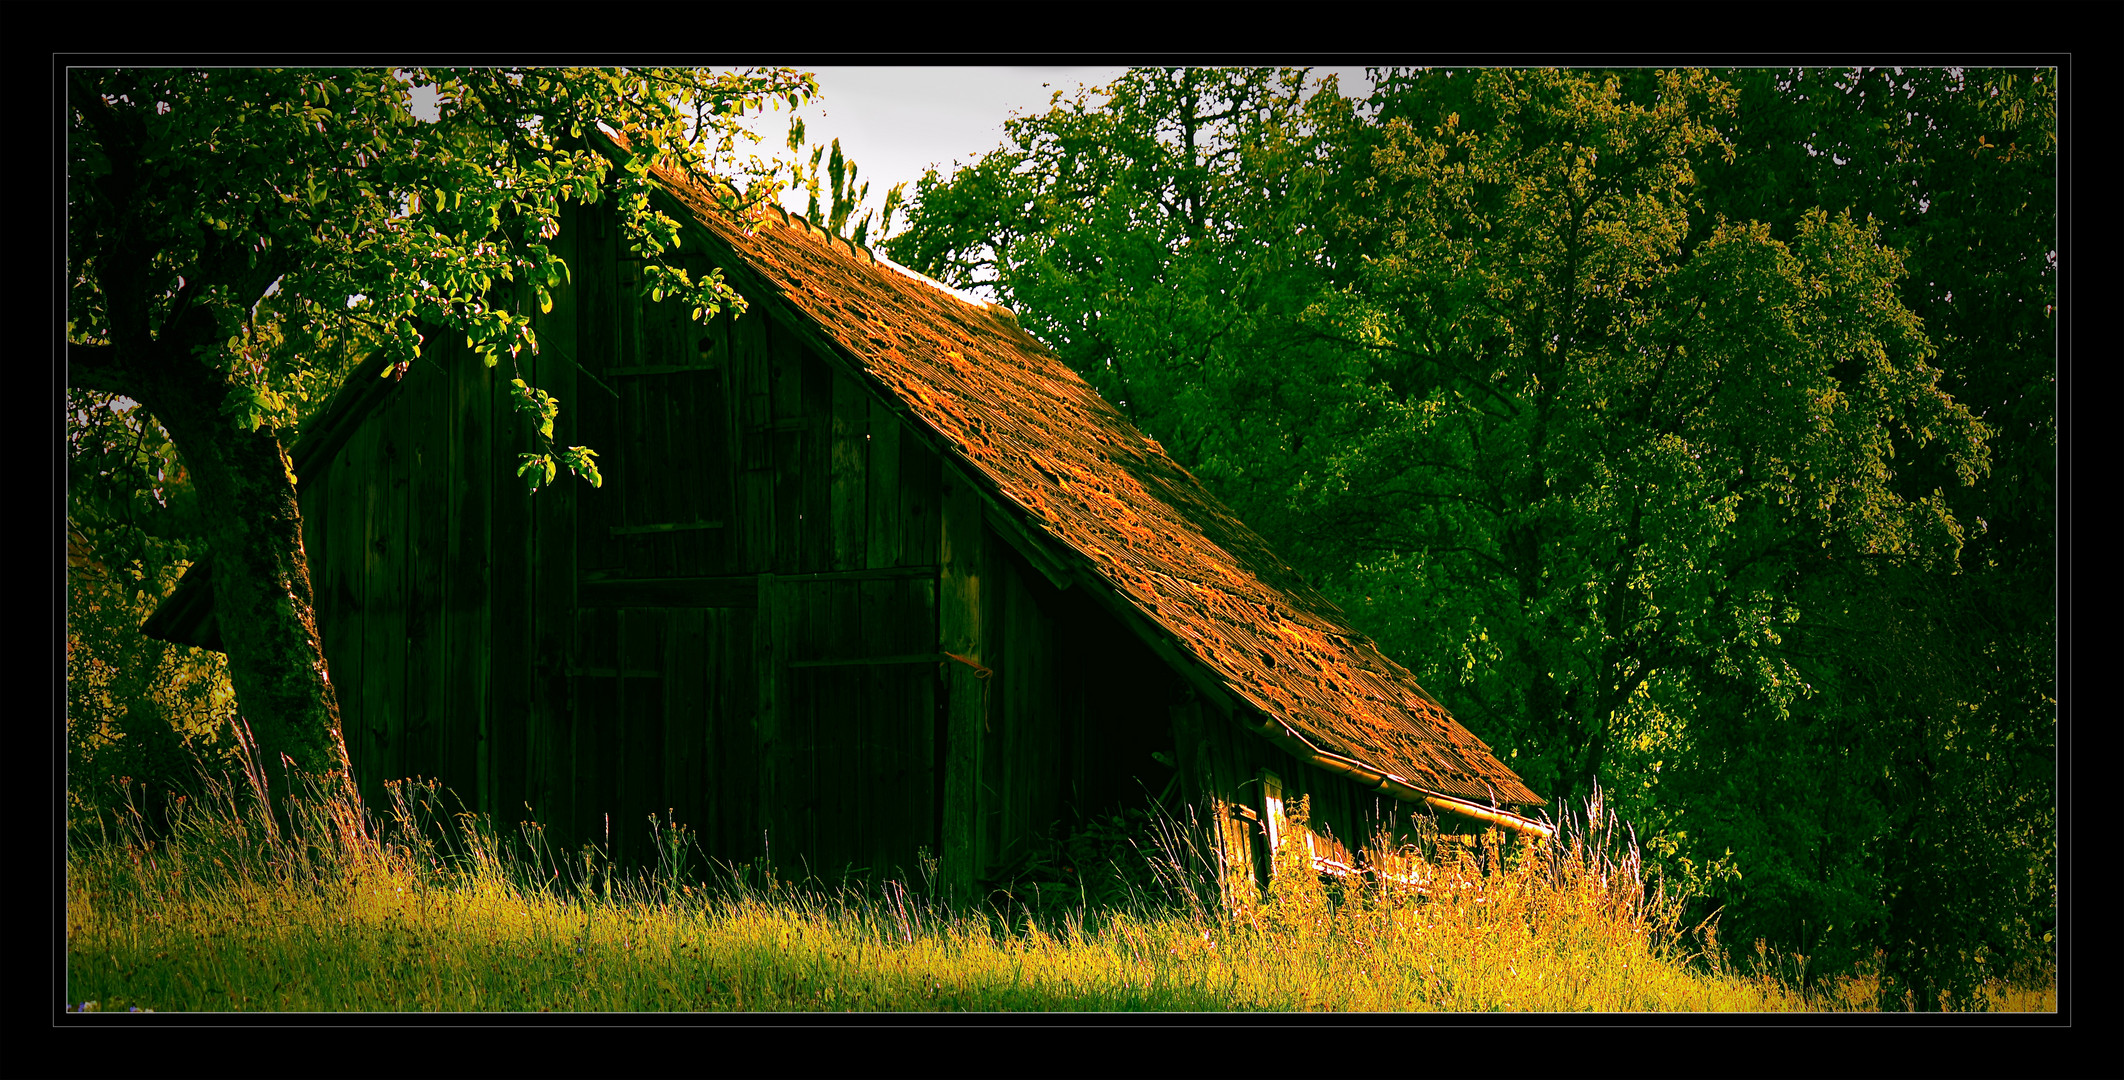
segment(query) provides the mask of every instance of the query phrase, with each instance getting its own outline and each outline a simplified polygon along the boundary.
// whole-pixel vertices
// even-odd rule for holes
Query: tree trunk
[[[229,389],[222,378],[188,354],[184,333],[176,345],[159,341],[152,351],[163,354],[135,361],[116,350],[117,390],[139,400],[162,424],[176,446],[200,498],[214,570],[215,613],[250,751],[277,804],[290,793],[288,767],[319,782],[325,792],[352,792],[350,764],[341,732],[340,716],[315,618],[299,506],[291,469],[277,431],[267,427],[242,432],[220,409]]]

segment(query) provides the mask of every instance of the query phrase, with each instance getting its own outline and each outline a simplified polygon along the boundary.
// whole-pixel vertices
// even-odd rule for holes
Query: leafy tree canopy
[[[1999,433],[1954,393],[1990,378],[2031,431],[2048,362],[2044,280],[2026,240],[2043,231],[2046,99],[2022,82],[2020,104],[1978,103],[1992,77],[1920,80],[1929,95],[1879,93],[1868,114],[1806,73],[1385,71],[1361,104],[1289,70],[1137,71],[1007,124],[1005,145],[949,177],[925,176],[893,256],[959,286],[986,285],[1108,397],[1151,432],[1446,701],[1539,791],[1576,800],[1604,787],[1684,883],[1725,905],[1740,928],[1847,965],[1888,940],[1918,960],[1905,981],[1921,1005],[1951,990],[1999,933],[1952,943],[1949,912],[1976,914],[1969,895],[1897,914],[1891,897],[1938,896],[1939,866],[1980,862],[2035,871],[2047,785],[2023,767],[2043,746],[2044,706],[2019,688],[2039,666],[2025,638],[1994,636],[1996,676],[1941,679],[1913,657],[1977,671],[1947,640],[1972,535],[1986,535]],[[1981,805],[2017,824],[1922,841],[1940,860],[1888,853],[1921,820]],[[2016,330],[2005,339],[1975,298],[2003,273],[2014,283]],[[2020,372],[1997,380],[1966,360],[2010,339]],[[1999,927],[2031,909],[2025,880],[1978,922]],[[1833,171],[1844,146],[1863,138],[1873,174]],[[2006,210],[2008,225],[1957,208],[1910,233],[1929,205]],[[1969,282],[1951,309],[1931,306],[1942,281]],[[1795,151],[1798,129],[1821,132],[1819,156]],[[1970,117],[1988,117],[2000,135],[1968,141]]]
[[[79,68],[68,72],[68,387],[77,416],[116,396],[139,404],[167,434],[182,460],[216,564],[215,604],[242,713],[262,761],[288,760],[315,775],[344,774],[347,763],[313,616],[294,488],[281,436],[334,385],[353,346],[373,342],[404,367],[419,360],[427,334],[459,335],[493,367],[538,349],[533,315],[571,271],[551,249],[564,201],[615,201],[623,237],[644,260],[643,291],[688,302],[697,320],[743,302],[714,272],[695,278],[675,262],[679,226],[650,206],[649,164],[705,165],[744,186],[727,193],[734,209],[770,198],[781,166],[751,155],[745,117],[771,106],[796,106],[816,91],[811,77],[787,70],[720,73],[694,69],[216,70]],[[551,443],[554,399],[520,377],[511,383],[544,441],[523,467],[534,488],[564,467],[596,483],[593,451]],[[587,149],[582,136],[596,126],[627,134],[638,155],[622,167]],[[414,93],[433,92],[435,116],[415,115]]]

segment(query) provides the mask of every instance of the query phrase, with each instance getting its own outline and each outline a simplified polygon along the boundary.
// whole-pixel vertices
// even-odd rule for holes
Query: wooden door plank
[[[802,487],[807,472],[801,426],[805,418],[801,346],[780,325],[768,322],[766,335],[770,343],[769,377],[772,384],[774,496],[774,550],[772,570],[779,575],[821,568],[801,566],[801,551],[805,505]]]
[[[564,820],[573,842],[602,842],[602,816],[612,810],[620,779],[621,758],[617,741],[621,713],[620,612],[586,609],[575,612],[577,666],[570,672],[571,696],[576,722],[573,726],[571,804],[561,819],[562,807],[554,807],[550,819]]]
[[[622,777],[612,829],[616,858],[622,866],[639,868],[650,865],[653,859],[649,817],[665,809],[662,758],[665,742],[663,723],[666,711],[664,663],[670,611],[627,609],[621,614],[621,705],[623,730]],[[654,677],[631,676],[623,672],[656,672]]]
[[[666,681],[661,788],[664,796],[660,807],[697,837],[704,835],[707,749],[714,718],[708,709],[707,610],[701,609],[671,611],[669,618],[669,634],[662,666]]]
[[[767,318],[762,314],[734,317],[729,330],[737,363],[733,369],[737,391],[732,404],[738,413],[733,435],[740,445],[736,465],[742,489],[742,509],[737,570],[757,573],[773,569],[776,546],[775,463],[771,429],[774,417],[772,391],[770,342],[767,335]]]
[[[802,367],[803,446],[800,568],[807,573],[837,569],[833,559],[834,544],[832,507],[834,410],[832,369],[808,347],[798,349]]]
[[[532,736],[527,751],[527,800],[552,806],[557,814],[571,814],[575,800],[574,715],[570,709],[566,671],[574,645],[575,583],[578,575],[579,511],[583,497],[595,491],[562,467],[553,484],[534,495],[514,496],[529,502],[537,545],[531,556],[532,664],[529,720]],[[542,347],[529,365],[539,385],[557,397],[563,406],[554,423],[554,446],[587,445],[581,434],[579,404],[585,393],[600,393],[592,381],[580,378],[573,358],[581,355],[583,322],[577,288],[565,281],[553,295],[553,311],[544,314],[527,302]],[[566,259],[574,242],[562,237],[561,254]]]
[[[870,394],[850,376],[830,372],[831,418],[829,497],[831,536],[830,569],[844,570],[864,567],[867,557],[866,532],[870,516],[867,503],[869,489],[867,473],[870,456]]]
[[[941,484],[941,566],[939,608],[939,651],[966,658],[946,665],[948,704],[943,852],[943,872],[960,898],[970,897],[973,883],[986,873],[987,816],[993,802],[983,796],[984,730],[987,721],[983,681],[977,675],[977,665],[985,666],[988,562],[980,496],[955,468],[949,468]]]
[[[417,365],[398,392],[406,416],[408,481],[407,500],[406,696],[402,767],[408,776],[442,780],[455,788],[458,779],[441,777],[439,747],[445,716],[446,645],[448,616],[443,599],[448,539],[449,489],[456,479],[449,472],[448,416],[450,372],[474,360],[453,344],[437,358],[437,366]]]
[[[882,798],[877,771],[878,752],[868,726],[876,702],[871,693],[876,667],[855,667],[844,669],[836,679],[838,702],[833,718],[844,748],[845,772],[852,775],[849,783],[838,786],[831,799],[822,799],[822,812],[842,838],[843,858],[867,875],[877,869],[873,848],[882,823],[878,811]],[[863,621],[863,581],[834,582],[832,646],[829,655],[863,655],[867,645]],[[838,821],[852,821],[854,828],[841,830]],[[861,547],[854,548],[860,565]]]
[[[872,398],[869,403],[866,479],[868,491],[866,496],[867,520],[863,531],[866,546],[864,566],[874,568],[898,565],[903,536],[900,518],[903,496],[901,492],[900,460],[901,423],[883,402]]]
[[[920,439],[902,434],[901,443],[900,483],[902,539],[896,564],[906,566],[940,564],[940,501],[942,462]]]
[[[769,867],[780,867],[778,845],[786,845],[791,838],[780,761],[783,740],[780,729],[785,705],[781,691],[781,644],[786,635],[787,612],[782,589],[776,587],[773,574],[760,575],[760,601],[755,620],[754,670],[757,681],[756,720],[757,800],[760,841],[758,853]]]
[[[595,405],[583,410],[581,432],[600,455],[604,487],[584,499],[585,511],[577,527],[585,565],[597,568],[628,566],[626,545],[610,537],[609,527],[628,524],[627,509],[635,485],[627,438],[634,416],[627,408],[625,382],[615,374],[628,365],[620,326],[626,301],[619,284],[615,256],[616,243],[610,205],[596,205],[574,211],[581,226],[575,230],[576,259],[571,262],[577,326],[574,355],[582,370],[595,378],[584,378],[583,395],[596,395]]]
[[[384,785],[402,777],[397,741],[404,708],[404,510],[403,467],[400,459],[401,433],[395,406],[401,403],[395,396],[378,417],[363,429],[374,437],[368,444],[373,463],[366,491],[363,570],[366,598],[363,686],[363,740],[373,804],[382,805]]]
[[[725,609],[709,613],[720,632],[720,662],[715,674],[719,724],[719,751],[714,763],[717,788],[718,850],[722,857],[740,866],[764,854],[761,842],[761,702],[759,693],[761,661],[757,628],[765,613],[756,606],[752,609]]]
[[[493,455],[490,469],[492,536],[490,581],[491,613],[491,672],[487,754],[498,813],[520,818],[530,797],[527,772],[532,658],[534,654],[532,568],[536,537],[529,496],[516,472],[522,454],[532,452],[535,433],[516,412],[513,395],[506,392],[507,378],[490,398]],[[545,807],[534,807],[541,821],[553,823]]]
[[[449,689],[440,754],[443,772],[454,780],[472,810],[490,815],[506,836],[515,821],[494,804],[482,751],[487,724],[486,707],[489,647],[488,563],[492,493],[490,426],[492,370],[477,362],[463,362],[451,367],[449,428],[447,572],[443,585],[448,643],[444,664]]]
[[[908,857],[919,861],[925,851],[932,858],[941,851],[942,832],[938,823],[943,803],[943,770],[939,768],[941,743],[938,734],[942,718],[939,703],[943,673],[951,664],[943,664],[914,673],[907,684],[905,720],[907,743],[911,748],[908,787],[909,825],[912,849]],[[907,581],[913,611],[898,625],[897,647],[924,647],[939,639],[938,581],[935,576]],[[910,863],[909,872],[920,872],[920,866]]]
[[[883,666],[866,669],[859,677],[860,724],[854,734],[862,758],[867,790],[859,795],[858,812],[870,827],[859,860],[881,878],[891,876],[904,826],[904,778],[900,766],[906,747],[905,733],[896,721],[903,704],[897,691],[909,676],[909,670]],[[859,649],[864,655],[891,655],[899,645],[895,631],[896,616],[904,616],[897,582],[874,580],[856,584],[860,624]]]
[[[736,387],[734,354],[730,339],[730,318],[726,312],[707,321],[700,329],[704,360],[712,369],[703,378],[701,397],[696,401],[697,421],[705,427],[703,442],[706,513],[712,519],[726,522],[725,528],[703,538],[703,574],[718,575],[736,573],[744,569],[739,560],[742,527],[739,517],[737,461],[740,453],[734,404]]]

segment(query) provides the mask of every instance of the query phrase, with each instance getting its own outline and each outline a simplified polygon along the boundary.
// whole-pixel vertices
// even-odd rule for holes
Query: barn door
[[[920,850],[936,851],[938,670],[934,573],[887,570],[767,578],[761,591],[768,663],[762,665],[762,783],[771,854],[780,873],[838,884],[847,879],[917,880]]]

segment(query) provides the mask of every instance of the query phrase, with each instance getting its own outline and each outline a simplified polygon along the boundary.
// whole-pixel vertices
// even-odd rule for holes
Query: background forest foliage
[[[955,173],[923,178],[889,255],[958,287],[984,287],[1203,481],[1546,796],[1576,806],[1598,786],[1700,919],[1718,911],[1724,940],[1804,955],[1810,976],[1876,969],[1891,1003],[1976,1008],[1983,981],[2048,963],[2056,908],[2055,494],[2056,82],[2054,71],[1386,71],[1362,98],[1291,70],[1141,70],[1008,123],[1006,143]],[[151,812],[188,793],[193,759],[227,756],[234,708],[221,655],[145,640],[136,628],[203,548],[195,496],[169,440],[125,398],[67,392],[69,808],[84,814],[142,796]],[[275,385],[300,426],[370,341],[307,339],[267,301],[254,318],[265,356],[302,357]],[[836,224],[852,209],[853,170],[832,177]]]
[[[984,286],[1236,510],[1544,795],[1577,801],[1599,785],[1704,911],[1721,910],[1728,941],[1766,940],[1825,974],[1872,963],[1915,1007],[1970,1007],[1982,980],[2047,956],[2055,907],[2053,526],[2056,84],[2054,71],[1389,71],[1359,100],[1291,70],[1141,70],[1009,122],[1005,144],[952,175],[924,177],[892,256],[959,287]]]

